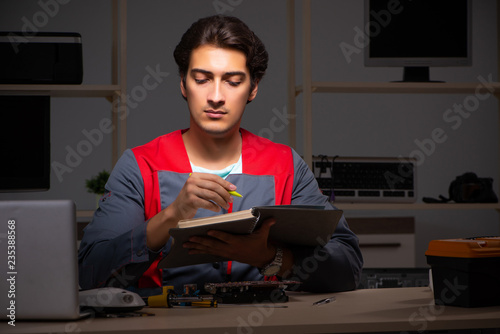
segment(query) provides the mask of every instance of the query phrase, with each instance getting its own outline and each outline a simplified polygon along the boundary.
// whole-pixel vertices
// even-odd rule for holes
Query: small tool
[[[174,306],[181,306],[204,307],[217,307],[217,302],[212,295],[207,296],[193,295],[188,296],[186,295],[177,295],[174,293],[173,286],[164,286],[162,290],[163,290],[161,295],[158,295],[147,297],[146,302],[149,307],[166,307],[170,308]]]
[[[336,298],[337,297],[333,296],[328,298],[322,299],[313,303],[312,305],[315,306],[326,304],[332,302],[336,300]]]

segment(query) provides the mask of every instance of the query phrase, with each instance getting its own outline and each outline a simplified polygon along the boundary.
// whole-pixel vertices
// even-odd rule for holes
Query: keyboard
[[[319,156],[313,156],[313,172],[323,193],[335,202],[396,203],[411,203],[416,201],[416,170],[415,161],[410,159],[388,158],[336,157]]]

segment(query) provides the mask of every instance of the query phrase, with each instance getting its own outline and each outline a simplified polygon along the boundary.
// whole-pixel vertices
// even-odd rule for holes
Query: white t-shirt
[[[242,159],[241,154],[238,162],[220,170],[212,170],[197,166],[191,163],[191,167],[193,172],[208,173],[217,175],[223,178],[224,179],[230,174],[242,173]]]

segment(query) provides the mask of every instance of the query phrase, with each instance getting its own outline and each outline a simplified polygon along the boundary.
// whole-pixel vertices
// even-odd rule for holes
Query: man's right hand
[[[236,186],[216,175],[204,173],[192,173],[189,177],[175,200],[166,208],[149,220],[147,228],[147,245],[152,250],[159,250],[168,241],[170,228],[176,227],[179,220],[193,218],[199,208],[202,208],[217,212],[222,208],[228,209],[233,200],[232,196],[227,191],[236,190]]]
[[[221,208],[228,209],[233,200],[232,196],[227,191],[236,190],[236,186],[216,175],[204,173],[191,173],[176,199],[170,206],[174,207],[179,220],[193,218],[199,208],[207,209],[216,212],[220,211]]]

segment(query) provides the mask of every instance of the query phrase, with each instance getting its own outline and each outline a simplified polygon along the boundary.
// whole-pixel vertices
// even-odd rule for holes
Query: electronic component
[[[402,158],[379,158],[345,157],[330,157],[322,155],[313,157],[313,172],[318,182],[319,187],[325,195],[330,197],[331,202],[360,202],[411,203],[417,200],[416,188],[416,168],[414,159]]]
[[[301,284],[301,282],[295,281],[246,281],[242,282],[212,283],[206,283],[204,287],[206,291],[214,295],[214,298],[220,303],[235,304],[258,303],[282,303],[288,301],[288,297],[284,291],[287,286]]]
[[[429,268],[364,268],[363,270],[358,289],[369,289],[388,288],[411,287],[422,287],[429,286]]]

